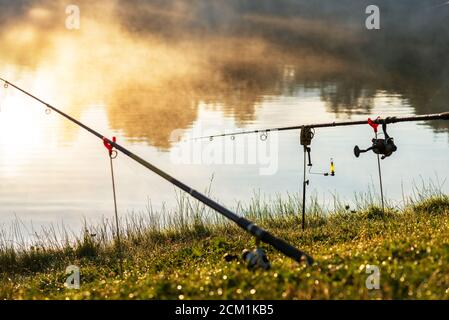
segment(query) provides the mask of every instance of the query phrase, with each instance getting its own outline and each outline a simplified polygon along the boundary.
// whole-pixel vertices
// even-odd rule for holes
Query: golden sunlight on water
[[[120,143],[199,190],[204,190],[213,175],[212,194],[228,206],[235,207],[238,202],[247,202],[256,189],[268,196],[300,191],[301,155],[298,132],[279,133],[275,152],[269,163],[257,164],[190,163],[184,159],[172,160],[182,149],[191,155],[211,147],[209,141],[201,142],[203,149],[169,139],[174,131],[180,129],[185,136],[201,135],[208,130],[218,132],[256,128],[267,128],[341,119],[365,119],[369,116],[440,112],[448,90],[428,82],[418,83],[401,77],[400,73],[386,77],[386,71],[374,68],[365,62],[303,44],[291,44],[288,50],[262,37],[250,34],[165,37],[161,34],[133,32],[117,22],[117,11],[111,6],[102,7],[102,16],[88,6],[79,31],[68,31],[62,23],[64,10],[56,6],[32,7],[21,17],[4,25],[0,37],[1,60],[0,75],[68,113],[109,137],[116,135]],[[100,141],[53,113],[47,115],[43,107],[12,88],[0,87],[0,222],[10,222],[14,217],[43,224],[64,222],[77,231],[84,217],[95,220],[113,215],[107,152]],[[401,152],[384,162],[387,195],[400,202],[403,181],[408,191],[421,176],[445,179],[448,174],[448,126],[440,123],[396,125],[390,129],[398,143]],[[355,144],[368,145],[372,135],[369,128],[321,129],[314,140],[313,155],[317,167],[326,167],[331,157],[335,159],[338,173],[334,179],[314,178],[310,187],[327,206],[335,192],[350,203],[355,189],[365,193],[376,178],[376,168],[373,155],[355,160],[351,152]],[[116,161],[119,213],[146,212],[149,201],[157,209],[165,205],[173,209],[177,200],[172,186],[120,155]],[[228,146],[217,140],[216,159],[223,159],[228,152],[249,153],[246,148],[235,151],[236,145],[248,145],[251,138],[238,137]],[[297,20],[297,24],[305,27],[317,38],[328,29],[318,21]],[[285,28],[277,18],[246,16],[248,23]],[[271,175],[260,175],[260,166],[273,165],[276,169]],[[424,151],[435,154],[431,167],[424,165],[428,160]],[[150,8],[177,19],[182,15],[176,11],[173,15]],[[349,43],[359,43],[361,37],[354,35]],[[392,85],[385,78],[400,79]],[[420,93],[416,94],[415,86],[420,86]]]

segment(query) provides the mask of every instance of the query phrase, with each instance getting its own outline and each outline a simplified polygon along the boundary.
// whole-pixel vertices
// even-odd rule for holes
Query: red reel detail
[[[373,129],[376,134],[378,132],[378,128],[379,124],[374,121],[370,118],[368,118],[368,123]],[[381,118],[379,117],[377,117],[376,120]]]

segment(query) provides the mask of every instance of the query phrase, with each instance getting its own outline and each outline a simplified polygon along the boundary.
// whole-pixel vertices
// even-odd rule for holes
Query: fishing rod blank
[[[291,126],[275,128],[260,129],[230,133],[226,133],[193,138],[189,140],[211,139],[219,137],[222,137],[242,135],[254,133],[260,133],[261,137],[266,137],[269,132],[278,131],[300,130],[305,127],[310,128],[318,128],[337,127],[359,125],[366,125],[368,121],[364,120],[353,121],[333,122],[312,124]],[[378,118],[372,121],[377,124],[389,124],[401,122],[427,121],[432,120],[449,120],[449,112],[445,112],[443,113],[401,117],[394,117]]]
[[[0,78],[4,83],[11,86],[37,101],[89,132],[103,141],[105,141],[116,149],[169,182],[191,195],[194,198],[203,203],[237,224],[239,227],[248,232],[259,240],[272,246],[280,252],[298,262],[305,260],[309,266],[313,263],[312,257],[298,249],[281,239],[276,237],[267,231],[254,224],[249,220],[236,214],[218,203],[171,176],[165,172],[117,143],[108,139],[96,131],[67,114],[40,99],[10,82]]]

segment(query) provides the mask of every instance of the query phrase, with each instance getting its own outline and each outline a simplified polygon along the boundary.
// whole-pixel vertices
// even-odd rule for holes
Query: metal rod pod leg
[[[382,214],[384,217],[385,213],[384,199],[383,190],[383,186],[381,170],[380,156],[378,153],[377,155],[378,172],[379,176],[380,190],[381,200]],[[377,139],[377,131],[375,135],[376,139]]]
[[[115,183],[115,179],[113,167],[113,158],[111,153],[110,155],[110,162],[111,174],[112,182],[113,198],[114,202],[115,218],[116,230],[117,246],[119,261],[119,271],[121,275],[123,271],[123,261],[121,241],[120,232],[118,213],[116,195]]]
[[[304,147],[304,154],[303,173],[303,189],[302,208],[302,229],[304,232],[305,228],[305,218],[306,200],[306,189],[307,185],[306,176],[306,156],[307,150],[305,145]]]

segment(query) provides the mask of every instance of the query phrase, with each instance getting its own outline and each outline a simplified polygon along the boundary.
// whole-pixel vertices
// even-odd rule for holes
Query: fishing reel
[[[266,254],[264,250],[258,246],[253,250],[251,251],[247,249],[244,249],[242,253],[242,257],[245,262],[249,270],[253,269],[260,268],[264,270],[269,270],[271,267],[271,265]]]
[[[384,138],[377,138],[377,126],[373,126],[374,121],[369,124],[374,128],[376,133],[376,137],[372,139],[372,146],[366,149],[361,149],[356,145],[354,148],[354,153],[355,157],[359,157],[361,153],[364,153],[372,150],[375,154],[382,155],[381,160],[386,159],[384,158],[391,156],[396,150],[397,152],[397,147],[394,142],[394,139],[388,135],[385,122],[382,123],[382,127]]]
[[[265,252],[260,246],[260,240],[256,238],[256,248],[252,250],[244,249],[240,258],[238,255],[226,253],[223,257],[227,262],[238,261],[241,259],[243,260],[249,270],[261,269],[268,270],[272,267]]]

